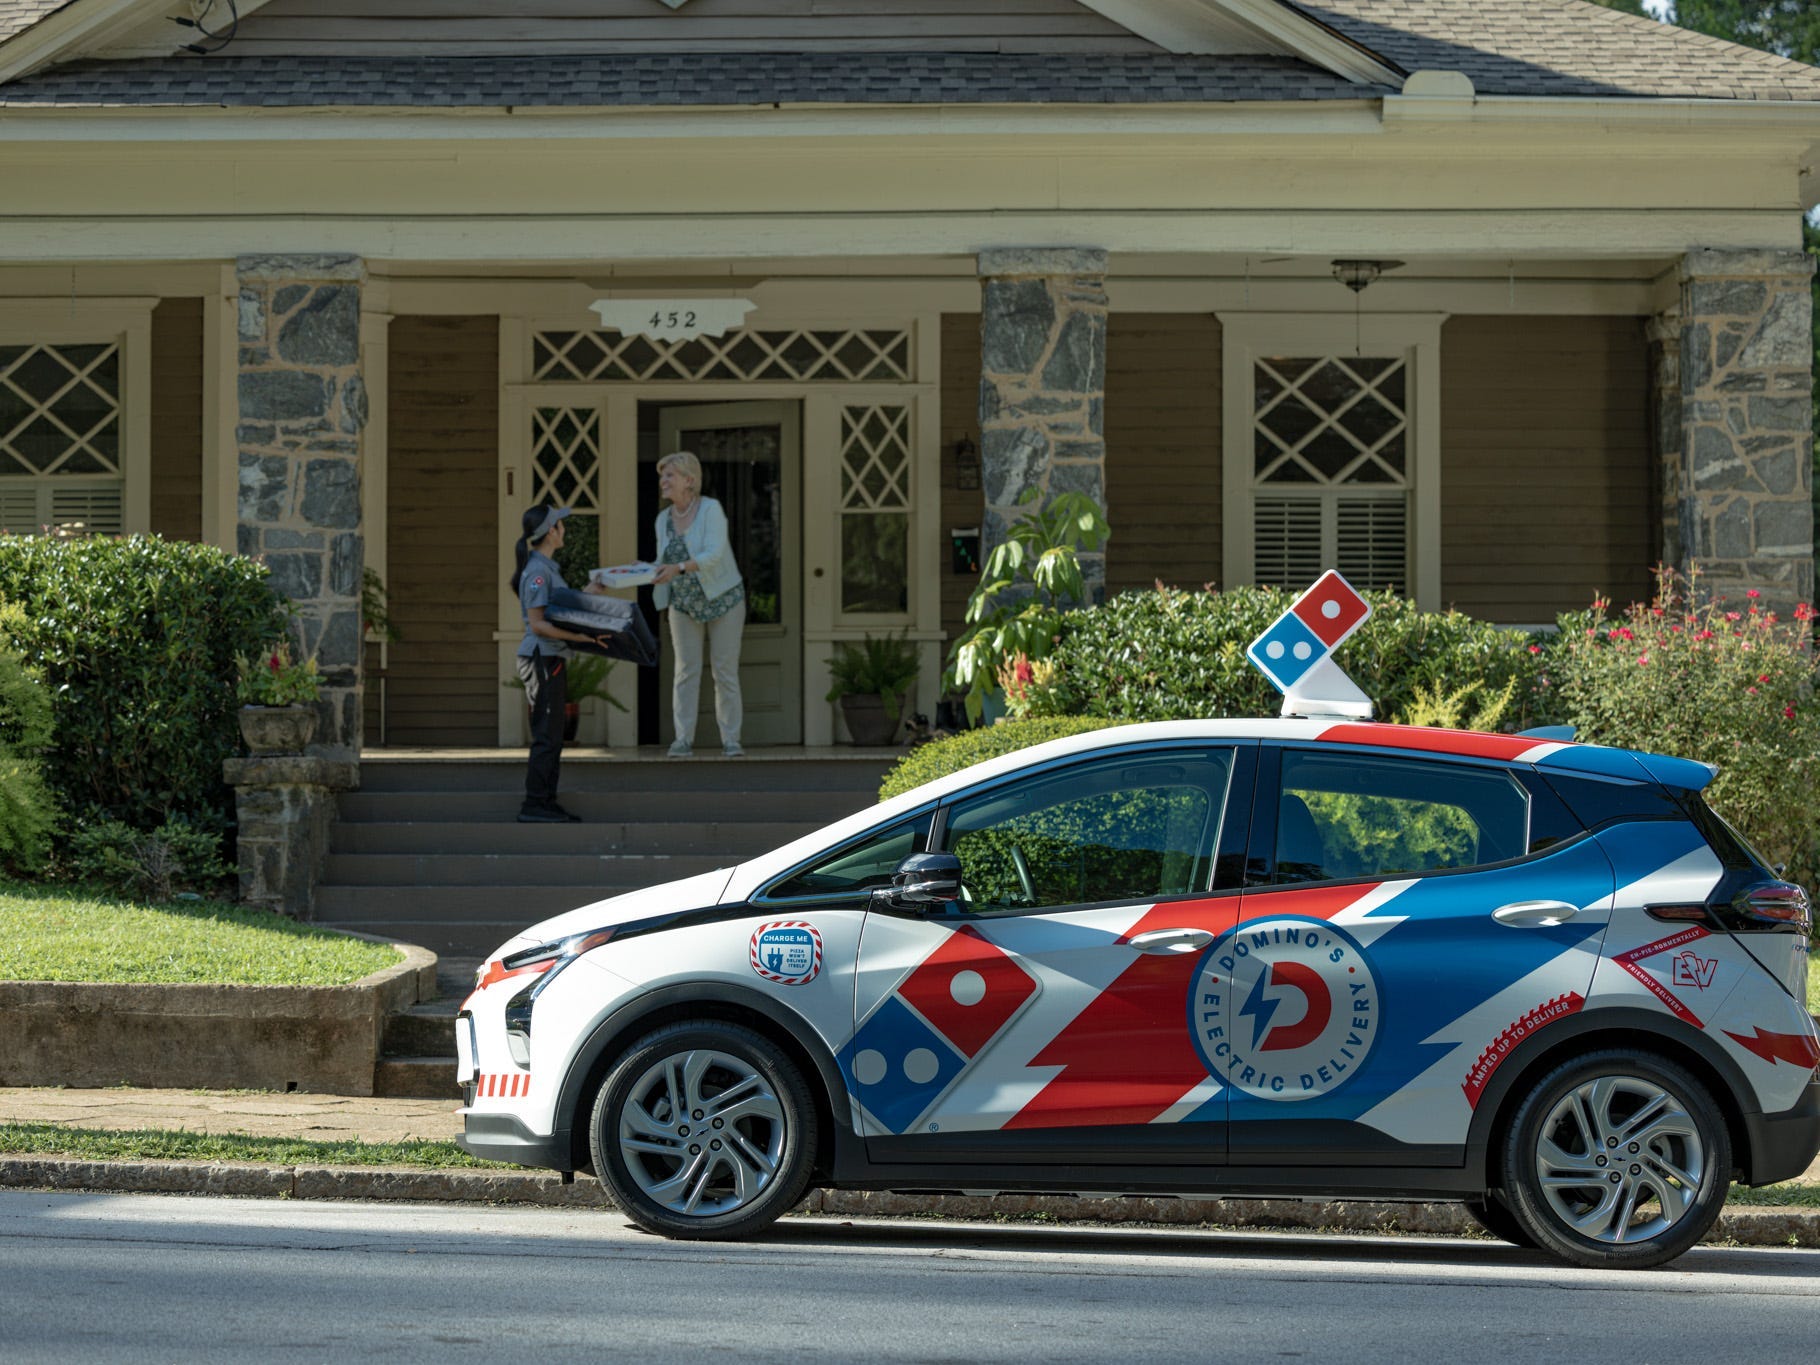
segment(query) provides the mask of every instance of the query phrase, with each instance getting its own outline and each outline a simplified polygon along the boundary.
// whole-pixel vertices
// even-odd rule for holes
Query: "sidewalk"
[[[453,1141],[462,1128],[453,1101],[363,1098],[299,1093],[117,1089],[0,1088],[0,1123],[39,1124],[115,1132],[145,1129],[318,1141]],[[292,1166],[157,1160],[113,1161],[0,1153],[0,1187],[284,1197],[512,1202],[608,1209],[611,1203],[598,1183],[584,1177],[566,1186],[555,1173],[525,1170],[419,1169],[396,1167]],[[934,1216],[961,1219],[1032,1218],[1415,1233],[1472,1233],[1476,1229],[1458,1205],[1139,1198],[1075,1198],[1048,1195],[954,1196],[812,1191],[801,1211],[842,1216]],[[1759,1246],[1820,1246],[1820,1208],[1745,1207],[1729,1206],[1708,1240]],[[1820,1185],[1820,1159],[1801,1178]]]

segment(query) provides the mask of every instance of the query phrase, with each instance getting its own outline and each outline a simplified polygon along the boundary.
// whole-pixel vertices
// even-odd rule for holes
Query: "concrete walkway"
[[[210,1134],[376,1143],[408,1141],[454,1141],[462,1127],[455,1101],[353,1097],[299,1093],[141,1089],[0,1088],[0,1123],[56,1124],[63,1127],[112,1131],[155,1129]]]

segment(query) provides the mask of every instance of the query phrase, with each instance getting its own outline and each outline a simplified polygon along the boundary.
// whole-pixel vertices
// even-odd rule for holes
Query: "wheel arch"
[[[668,1023],[717,1021],[745,1026],[779,1046],[802,1070],[817,1105],[819,1137],[814,1169],[818,1176],[833,1171],[840,1148],[854,1137],[845,1086],[833,1056],[809,1022],[793,1010],[757,992],[722,983],[669,985],[609,1014],[595,1026],[571,1060],[557,1098],[556,1130],[566,1136],[573,1170],[591,1170],[587,1110],[615,1060],[637,1037]]]
[[[1469,1133],[1469,1159],[1477,1164],[1489,1190],[1499,1185],[1501,1145],[1508,1131],[1508,1119],[1535,1080],[1562,1063],[1598,1050],[1615,1049],[1646,1053],[1683,1066],[1709,1089],[1725,1120],[1735,1166],[1747,1181],[1752,1173],[1754,1155],[1750,1117],[1759,1112],[1743,1071],[1710,1037],[1674,1018],[1636,1009],[1618,1008],[1563,1019],[1523,1042],[1499,1067],[1476,1109]]]

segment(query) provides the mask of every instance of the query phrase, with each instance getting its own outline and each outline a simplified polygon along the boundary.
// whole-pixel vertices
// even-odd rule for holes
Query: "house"
[[[822,697],[829,650],[868,632],[906,631],[923,652],[926,708],[978,563],[1028,491],[1083,490],[1106,504],[1115,535],[1093,574],[1105,587],[1306,582],[1322,567],[1506,623],[1542,622],[1601,593],[1634,598],[1664,558],[1781,605],[1812,598],[1810,280],[1799,215],[1820,197],[1820,70],[1569,0],[419,0],[0,0],[0,523],[159,531],[264,555],[337,688],[329,752],[370,744],[519,745],[523,704],[506,686],[520,625],[506,582],[521,509],[546,496],[577,507],[605,565],[649,555],[656,457],[681,445],[699,453],[734,517],[752,598],[745,652],[749,742],[828,744],[838,724]],[[604,739],[666,741],[660,680],[620,669]],[[404,639],[360,669],[362,567],[380,572]]]

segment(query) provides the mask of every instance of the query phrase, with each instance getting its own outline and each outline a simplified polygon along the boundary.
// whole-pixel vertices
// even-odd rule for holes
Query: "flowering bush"
[[[1788,621],[1763,608],[1754,589],[1740,602],[1701,597],[1697,582],[1661,569],[1654,598],[1614,616],[1602,600],[1586,616],[1566,618],[1546,668],[1564,718],[1583,740],[1707,761],[1719,770],[1706,799],[1793,877],[1813,889],[1820,864],[1815,834],[1820,808],[1820,709],[1814,695],[1816,662],[1811,651],[1813,610],[1804,603]]]
[[[238,660],[238,697],[242,705],[283,706],[312,702],[319,697],[320,681],[316,659],[312,657],[300,662],[292,660],[289,644],[280,643],[271,646],[256,656],[241,655]]]

